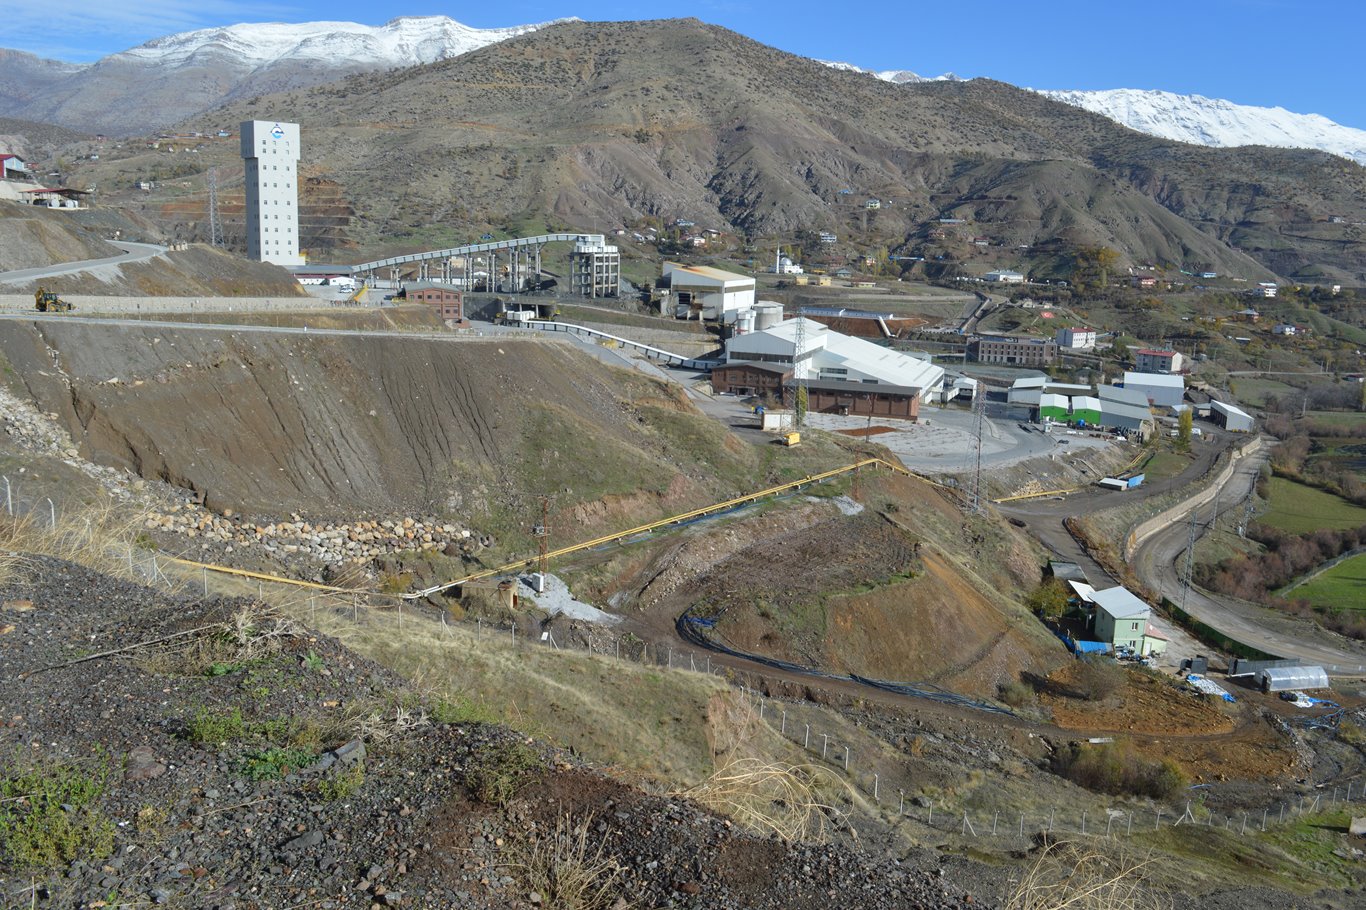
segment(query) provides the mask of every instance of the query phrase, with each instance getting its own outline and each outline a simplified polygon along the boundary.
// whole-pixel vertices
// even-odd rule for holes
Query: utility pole
[[[548,509],[549,497],[541,496],[542,518],[541,523],[533,528],[533,533],[538,541],[538,573],[535,586],[538,593],[544,593],[548,563]]]
[[[982,512],[981,498],[982,444],[985,416],[985,395],[979,388],[978,395],[974,398],[975,420],[975,465],[970,499],[972,512],[978,513]]]
[[[808,402],[808,387],[807,366],[802,361],[806,340],[806,317],[799,312],[794,321],[794,350],[793,355],[794,400],[793,424],[795,430],[804,426]]]

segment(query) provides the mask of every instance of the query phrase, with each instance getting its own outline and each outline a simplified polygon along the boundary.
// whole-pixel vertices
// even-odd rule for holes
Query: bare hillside
[[[1097,115],[989,80],[895,85],[828,68],[692,19],[654,22],[561,24],[448,61],[235,103],[186,125],[199,130],[254,117],[286,117],[304,123],[305,174],[337,183],[344,228],[317,239],[338,250],[354,242],[364,250],[405,237],[415,247],[436,233],[454,240],[491,225],[535,216],[583,228],[674,216],[766,235],[826,227],[870,242],[904,245],[941,216],[965,217],[972,230],[1003,246],[1108,244],[1134,259],[1251,276],[1316,269],[1352,277],[1366,272],[1363,248],[1344,233],[1338,242],[1300,239],[1302,226],[1340,218],[1366,221],[1366,170],[1326,154],[1272,149],[1207,150],[1139,135]],[[109,156],[88,168],[107,185],[127,181],[125,159]],[[207,146],[199,162],[239,168],[231,142]],[[887,204],[869,214],[861,203],[872,196]],[[138,151],[143,171],[157,163]]]
[[[491,519],[511,515],[526,525],[539,513],[541,494],[551,495],[564,521],[589,528],[690,508],[763,482],[766,472],[757,452],[699,413],[662,383],[605,366],[559,342],[508,338],[441,341],[398,338],[328,337],[84,325],[0,323],[0,351],[41,409],[59,413],[86,456],[203,494],[209,506],[274,516],[292,511],[326,516],[411,510]],[[607,509],[575,509],[584,502],[606,504]]]

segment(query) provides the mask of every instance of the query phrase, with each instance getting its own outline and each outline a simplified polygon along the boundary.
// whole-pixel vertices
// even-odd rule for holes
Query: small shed
[[[1263,692],[1275,692],[1323,689],[1330,686],[1326,672],[1322,666],[1290,666],[1288,667],[1271,667],[1260,670],[1257,675],[1257,682]]]

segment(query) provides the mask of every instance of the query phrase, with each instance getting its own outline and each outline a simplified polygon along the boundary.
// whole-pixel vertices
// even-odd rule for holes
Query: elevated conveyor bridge
[[[405,266],[417,265],[417,279],[459,284],[466,289],[472,289],[475,279],[474,258],[481,255],[489,257],[488,270],[491,290],[497,281],[499,255],[503,253],[510,275],[517,276],[528,267],[535,273],[541,273],[541,253],[545,245],[556,242],[581,243],[603,245],[606,239],[600,234],[574,233],[555,233],[528,237],[482,242],[444,249],[401,255],[350,266],[352,275],[370,280],[385,279],[397,283]],[[460,269],[453,265],[453,260],[464,260]]]

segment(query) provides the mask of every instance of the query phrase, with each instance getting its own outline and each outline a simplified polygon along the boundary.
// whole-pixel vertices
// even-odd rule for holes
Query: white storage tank
[[[784,320],[784,309],[781,303],[770,301],[760,301],[754,306],[755,320],[754,330],[763,331],[778,325]]]
[[[735,334],[740,335],[749,334],[755,331],[756,321],[756,313],[752,310],[747,310],[739,313],[735,321]]]

